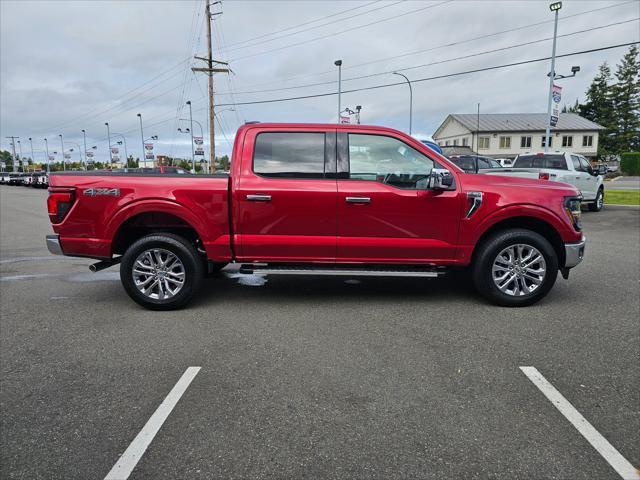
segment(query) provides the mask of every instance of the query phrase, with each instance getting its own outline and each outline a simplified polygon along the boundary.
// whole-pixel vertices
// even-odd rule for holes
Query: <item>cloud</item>
[[[33,136],[35,143],[62,133],[70,142],[81,143],[83,128],[88,132],[87,144],[98,146],[96,160],[108,157],[105,121],[110,123],[112,131],[127,135],[130,153],[140,155],[140,126],[136,113],[142,113],[146,136],[160,135],[155,152],[190,157],[189,138],[176,132],[178,118],[189,117],[184,101],[192,100],[194,117],[207,130],[207,75],[190,71],[198,62],[188,60],[195,54],[206,54],[203,1],[178,1],[0,1],[0,134],[3,148],[7,148],[6,135]],[[230,60],[234,75],[216,74],[217,104],[335,92],[337,75],[334,59],[343,59],[343,90],[403,81],[391,73],[350,81],[345,79],[430,63],[548,37],[552,35],[552,23],[462,43],[466,39],[552,19],[546,3],[498,1],[442,3],[414,1],[377,3],[327,0],[298,2],[280,1],[226,1],[223,14],[214,20],[214,51],[217,58]],[[413,131],[431,134],[448,113],[475,112],[478,102],[483,112],[543,112],[546,108],[548,61],[494,71],[413,83]],[[218,114],[222,129],[216,123],[216,147],[219,154],[229,153],[236,128],[246,120],[299,122],[334,122],[338,113],[336,95],[288,102],[238,106]],[[393,87],[343,94],[342,107],[362,105],[362,122],[407,129],[409,93],[406,84]],[[559,35],[640,16],[640,4],[631,2],[566,1],[560,15]],[[549,55],[550,41],[475,57],[402,71],[412,80]],[[614,65],[623,56],[624,48],[558,60],[557,71],[566,72],[575,64],[583,68],[576,78],[563,82],[566,104],[582,98],[599,65],[605,60]],[[558,39],[559,54],[640,39],[637,22]],[[231,93],[287,87],[318,82],[334,82],[325,85],[263,93]],[[283,29],[276,41],[246,40]],[[606,6],[607,10],[579,16],[573,14]],[[369,26],[360,26],[409,12],[413,13]],[[355,9],[317,22],[312,20],[351,9]],[[245,58],[250,55],[276,49],[280,50]],[[295,34],[324,23],[321,27]],[[403,56],[422,49],[422,53]]]

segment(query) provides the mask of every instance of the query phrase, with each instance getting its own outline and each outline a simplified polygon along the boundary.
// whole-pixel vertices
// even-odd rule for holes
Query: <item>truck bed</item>
[[[135,229],[152,226],[161,230],[181,229],[185,225],[192,225],[209,258],[227,259],[231,257],[229,218],[229,176],[225,174],[205,175],[90,172],[52,173],[50,177],[50,191],[73,189],[74,200],[72,206],[62,222],[53,225],[54,231],[60,235],[60,244],[65,254],[98,258],[109,258],[120,252],[117,245],[119,229],[126,228],[135,233]]]

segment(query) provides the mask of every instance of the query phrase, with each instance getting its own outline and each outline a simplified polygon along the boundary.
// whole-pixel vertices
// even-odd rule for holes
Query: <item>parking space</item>
[[[519,368],[532,365],[631,465],[640,466],[640,303],[640,210],[607,208],[600,213],[583,212],[584,231],[589,240],[586,259],[540,303],[520,310],[490,306],[476,295],[462,273],[439,279],[243,277],[229,267],[221,275],[207,280],[201,295],[186,311],[153,313],[140,308],[123,293],[116,268],[93,274],[88,271],[89,260],[52,257],[47,254],[42,237],[50,232],[43,191],[0,186],[0,252],[1,466],[3,478],[105,478],[190,366],[200,367],[137,462],[129,478],[553,478],[566,479],[621,478],[617,472]]]

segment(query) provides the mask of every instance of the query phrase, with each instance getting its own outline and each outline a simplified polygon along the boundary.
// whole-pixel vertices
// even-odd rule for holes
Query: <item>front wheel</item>
[[[202,282],[203,274],[203,268],[202,263],[194,247],[185,239],[179,236],[168,233],[148,235],[139,239],[130,246],[123,255],[120,270],[121,281],[128,295],[137,303],[151,310],[172,310],[184,307],[198,290]]]
[[[604,192],[602,188],[600,188],[597,193],[595,201],[592,203],[588,204],[588,207],[591,212],[597,212],[601,211],[604,205]]]
[[[549,241],[535,232],[523,229],[513,229],[497,233],[482,243],[474,256],[473,279],[477,290],[486,298],[498,305],[509,307],[519,307],[531,305],[546,296],[556,281],[558,269],[558,261],[556,253]]]

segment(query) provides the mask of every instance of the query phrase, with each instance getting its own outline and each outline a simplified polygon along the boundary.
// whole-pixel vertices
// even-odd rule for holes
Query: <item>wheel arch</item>
[[[537,217],[524,216],[519,216],[511,217],[497,221],[484,230],[478,239],[474,247],[471,257],[471,262],[473,265],[477,253],[482,245],[492,236],[499,232],[515,229],[524,229],[532,231],[541,235],[550,242],[557,256],[559,265],[564,265],[565,261],[565,252],[564,243],[557,229],[550,223]]]

